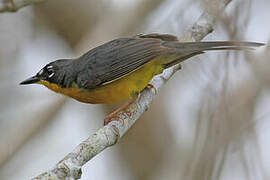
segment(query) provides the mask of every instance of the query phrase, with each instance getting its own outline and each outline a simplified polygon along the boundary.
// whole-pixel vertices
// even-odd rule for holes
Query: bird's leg
[[[128,106],[137,101],[138,101],[140,97],[140,93],[137,95],[138,96],[130,100],[118,108],[107,116],[104,120],[104,125],[106,125],[115,119],[119,118],[119,116],[117,115],[120,111],[125,110]]]
[[[140,96],[140,93],[137,95],[138,96],[130,100],[118,108],[107,116],[104,120],[104,125],[106,125],[115,119],[119,118],[119,116],[117,115],[120,111],[124,110],[131,104],[139,100]],[[157,90],[154,85],[153,85],[149,83],[147,86],[147,88],[154,89],[155,94],[157,94]]]

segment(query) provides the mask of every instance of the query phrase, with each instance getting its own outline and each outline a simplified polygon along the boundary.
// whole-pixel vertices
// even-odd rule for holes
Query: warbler
[[[216,41],[200,42],[180,42],[176,36],[168,34],[161,34],[153,33],[151,34],[142,34],[130,37],[116,39],[90,50],[78,58],[70,59],[60,59],[49,63],[34,76],[21,82],[22,85],[35,83],[42,84],[53,91],[60,93],[75,99],[81,102],[95,104],[106,104],[120,102],[131,98],[130,102],[115,111],[105,119],[105,124],[109,123],[113,117],[121,110],[127,107],[127,105],[136,100],[141,91],[148,86],[149,83],[154,76],[163,72],[163,70],[180,63],[193,56],[198,55],[211,50],[232,50],[253,49],[251,48],[265,45],[261,43],[251,42]]]

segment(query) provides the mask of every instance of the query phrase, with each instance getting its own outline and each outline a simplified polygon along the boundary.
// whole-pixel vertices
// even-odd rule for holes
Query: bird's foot
[[[106,125],[112,121],[120,118],[120,116],[118,116],[118,113],[123,110],[125,110],[128,106],[132,104],[133,102],[138,101],[138,100],[140,96],[140,93],[137,97],[127,102],[118,108],[107,116],[104,120],[104,125]],[[130,114],[130,112],[128,111],[125,113]]]
[[[115,111],[111,113],[104,119],[104,126],[108,124],[115,119],[119,119],[120,118],[117,114],[119,113]]]
[[[154,89],[155,94],[157,94],[157,90],[154,85],[153,85],[149,83],[147,86],[147,88],[152,89]]]

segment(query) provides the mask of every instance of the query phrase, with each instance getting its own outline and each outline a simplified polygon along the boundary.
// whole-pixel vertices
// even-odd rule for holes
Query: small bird
[[[74,59],[61,59],[51,62],[39,71],[36,75],[25,80],[20,83],[20,85],[37,83],[42,84],[53,91],[60,93],[75,99],[81,102],[95,104],[107,104],[119,102],[130,99],[126,104],[122,106],[105,118],[105,125],[109,123],[116,115],[120,111],[124,109],[130,104],[138,99],[140,92],[147,87],[152,87],[149,83],[154,76],[163,72],[164,69],[174,66],[193,56],[201,54],[205,51],[218,50],[249,50],[255,47],[264,45],[263,43],[249,42],[219,41],[197,42],[180,42],[176,36],[168,34],[161,34],[153,33],[151,34],[141,34],[131,37],[123,38],[119,38],[106,43],[91,50],[79,57]]]

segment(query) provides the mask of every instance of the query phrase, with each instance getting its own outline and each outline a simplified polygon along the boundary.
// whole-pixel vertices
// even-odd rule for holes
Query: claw
[[[157,94],[157,90],[154,85],[150,84],[149,85],[148,83],[147,88],[152,89],[154,89],[155,93],[156,94]]]

